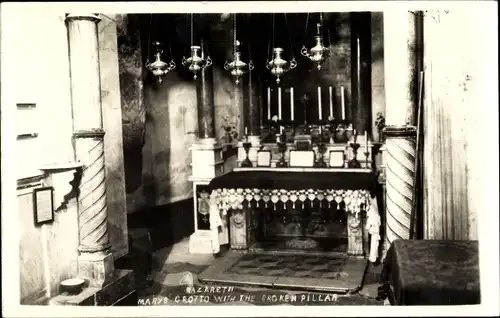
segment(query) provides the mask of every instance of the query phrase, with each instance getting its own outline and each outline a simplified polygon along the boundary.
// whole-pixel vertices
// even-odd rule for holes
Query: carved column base
[[[208,230],[199,230],[190,235],[189,242],[189,254],[215,254],[213,249],[211,232]]]
[[[192,158],[192,177],[199,179],[210,179],[223,174],[224,162],[222,156],[222,146],[216,144],[215,139],[202,139],[191,146]]]
[[[102,287],[110,277],[110,274],[114,272],[114,260],[112,254],[103,252],[104,253],[82,253],[78,258],[78,272],[80,277],[88,279],[90,287]]]

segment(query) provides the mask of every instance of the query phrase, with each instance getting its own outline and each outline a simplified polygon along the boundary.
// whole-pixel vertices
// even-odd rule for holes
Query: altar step
[[[366,265],[364,258],[351,257],[341,253],[308,253],[284,251],[239,251],[229,250],[223,255],[217,258],[212,265],[199,275],[198,279],[203,283],[214,283],[226,285],[263,287],[280,289],[338,293],[349,293],[358,290],[361,286]]]

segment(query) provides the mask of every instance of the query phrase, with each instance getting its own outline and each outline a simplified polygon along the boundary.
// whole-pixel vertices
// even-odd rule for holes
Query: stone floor
[[[193,299],[186,289],[190,285],[196,287],[205,285],[199,283],[197,277],[215,261],[215,257],[211,255],[195,255],[189,253],[189,240],[186,238],[168,247],[153,251],[148,244],[147,231],[135,231],[136,239],[132,249],[134,257],[128,260],[129,266],[134,267],[138,289],[139,305],[156,303],[162,304],[160,298],[168,300],[170,305],[215,305],[223,303],[223,305],[284,305],[289,304],[289,296],[295,294],[300,294],[303,300],[308,296],[307,303],[302,304],[319,304],[333,301],[332,294],[318,294],[313,297],[300,291],[292,291],[280,290],[258,287],[233,287],[232,293],[224,294],[224,290],[219,294],[213,292],[209,298],[199,297],[198,301],[188,301]],[[380,270],[380,266],[371,266],[366,274],[362,290],[358,294],[345,296],[341,295],[335,296],[335,305],[383,305],[375,299],[378,285],[377,280]],[[268,303],[262,303],[264,293],[270,297]],[[255,301],[255,297],[259,297],[260,301]],[[282,301],[274,301],[275,299],[281,298]],[[121,263],[127,263],[126,259]],[[178,297],[180,301],[174,301]],[[300,301],[295,305],[301,305]],[[186,301],[182,301],[183,296]]]

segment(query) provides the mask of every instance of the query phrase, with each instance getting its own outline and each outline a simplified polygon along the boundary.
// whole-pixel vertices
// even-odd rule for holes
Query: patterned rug
[[[167,264],[153,275],[154,281],[150,282],[147,287],[139,291],[139,306],[164,305],[182,306],[205,305],[255,305],[259,306],[290,305],[300,306],[309,305],[382,305],[383,303],[373,298],[358,294],[350,295],[342,295],[331,293],[305,292],[256,287],[243,287],[230,284],[203,284],[198,281],[197,276],[209,267],[186,263]],[[168,275],[181,277],[192,276],[193,280],[193,285],[182,285],[180,280],[174,279],[172,284],[165,279]]]
[[[363,258],[351,257],[344,254],[334,253],[315,253],[276,251],[262,251],[244,252],[231,250],[215,260],[209,267],[199,275],[199,280],[204,283],[212,283],[231,284],[235,286],[257,286],[277,289],[296,290],[315,292],[321,292],[350,293],[357,290],[361,284],[366,266],[366,262]]]
[[[343,257],[321,256],[301,254],[281,255],[283,254],[267,254],[251,253],[245,255],[227,271],[230,273],[239,274],[250,274],[254,275],[279,277],[283,276],[292,277],[314,278],[323,279],[335,279],[349,275],[343,270],[345,266],[347,258]]]

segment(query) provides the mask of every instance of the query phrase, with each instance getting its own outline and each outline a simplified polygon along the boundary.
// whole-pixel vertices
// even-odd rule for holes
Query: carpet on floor
[[[348,295],[322,292],[311,292],[261,287],[240,286],[229,283],[201,283],[197,276],[211,267],[207,265],[197,265],[181,262],[164,264],[164,266],[156,268],[153,279],[147,287],[138,292],[138,305],[172,305],[176,306],[191,305],[258,305],[262,306],[271,305],[295,305],[299,306],[310,305],[382,305],[381,301],[359,294]],[[294,262],[298,265],[299,258],[293,257],[284,257],[285,264]],[[273,259],[260,255],[259,262],[270,263]],[[346,263],[345,262],[334,262],[338,273]],[[242,264],[252,259],[250,254],[243,258],[244,262],[239,264],[241,268],[246,268]],[[232,267],[232,271],[239,271],[238,267]]]
[[[245,286],[257,286],[320,292],[348,293],[358,289],[362,282],[366,260],[337,253],[328,254],[294,253],[261,251],[249,252],[228,251],[226,254],[216,259],[214,263],[199,275],[199,280],[204,283],[218,283]]]

